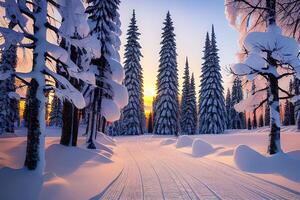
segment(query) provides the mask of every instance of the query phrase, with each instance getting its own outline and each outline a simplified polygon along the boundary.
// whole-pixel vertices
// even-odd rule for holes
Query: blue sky
[[[185,61],[185,57],[188,56],[191,70],[195,75],[197,90],[199,90],[200,81],[199,76],[200,76],[203,52],[202,54],[205,39],[206,31],[211,31],[212,24],[214,24],[219,50],[220,63],[223,68],[237,61],[235,54],[238,52],[238,32],[228,25],[224,12],[224,0],[122,0],[120,7],[120,11],[123,33],[121,38],[122,42],[121,56],[123,56],[124,49],[124,45],[126,41],[126,34],[129,21],[132,15],[132,10],[136,9],[137,23],[140,30],[142,51],[143,57],[141,63],[145,73],[144,83],[146,96],[150,96],[154,91],[158,65],[161,36],[163,24],[167,11],[170,11],[174,23],[177,45],[179,76],[180,90],[181,88],[183,69]],[[231,81],[227,74],[223,69],[223,77],[225,88],[227,88]]]

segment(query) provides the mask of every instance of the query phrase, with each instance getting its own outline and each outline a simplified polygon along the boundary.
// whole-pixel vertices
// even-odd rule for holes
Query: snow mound
[[[169,139],[165,139],[160,142],[160,145],[167,145],[174,144],[176,141],[176,139],[172,139],[168,138]]]
[[[181,135],[183,136],[179,136],[176,144],[176,148],[186,147],[187,146],[191,146],[193,142],[193,139],[190,137],[186,135]]]
[[[200,139],[195,139],[192,144],[192,155],[195,156],[204,156],[213,152],[214,150],[213,146],[210,144]]]
[[[256,171],[260,171],[261,167],[267,164],[267,158],[246,145],[240,145],[238,146],[237,146],[234,152],[234,160],[237,166],[242,170],[252,172]]]

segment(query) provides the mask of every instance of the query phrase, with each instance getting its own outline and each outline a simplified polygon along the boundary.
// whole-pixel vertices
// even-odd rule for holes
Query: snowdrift
[[[214,150],[214,149],[212,145],[200,139],[195,139],[192,144],[192,155],[196,157],[204,156],[209,154],[215,151]]]
[[[180,148],[188,146],[191,146],[193,142],[193,139],[190,137],[186,135],[181,135],[183,136],[179,136],[176,144],[176,148]]]
[[[270,174],[279,174],[287,178],[296,182],[300,183],[300,161],[293,158],[287,153],[278,153],[274,155],[270,156],[265,156],[246,145],[239,145],[234,152],[234,160],[237,167],[242,170],[253,173]],[[290,153],[295,154],[295,151]]]

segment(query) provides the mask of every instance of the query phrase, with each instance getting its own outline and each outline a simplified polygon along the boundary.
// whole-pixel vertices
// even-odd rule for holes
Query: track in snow
[[[263,199],[290,200],[300,199],[300,194],[295,192],[260,179],[242,172],[226,165],[204,158],[194,158],[177,151],[162,147],[148,138],[142,137],[125,137],[127,138],[119,138],[117,152],[124,160],[124,168],[120,174],[105,191],[93,199],[114,200],[135,200],[186,199],[217,199],[240,200],[244,199],[259,200]]]

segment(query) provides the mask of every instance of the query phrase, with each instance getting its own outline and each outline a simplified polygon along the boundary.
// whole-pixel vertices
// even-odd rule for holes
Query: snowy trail
[[[159,146],[157,142],[144,137],[128,137],[124,138],[119,138],[119,142],[118,154],[124,158],[124,169],[118,177],[105,191],[99,198],[112,200],[117,199],[123,200],[128,199],[147,200],[172,199],[239,199],[249,199],[253,200],[258,199],[278,199],[287,200],[300,199],[300,195],[287,189],[265,181],[228,166],[206,158],[195,158],[170,148]]]

